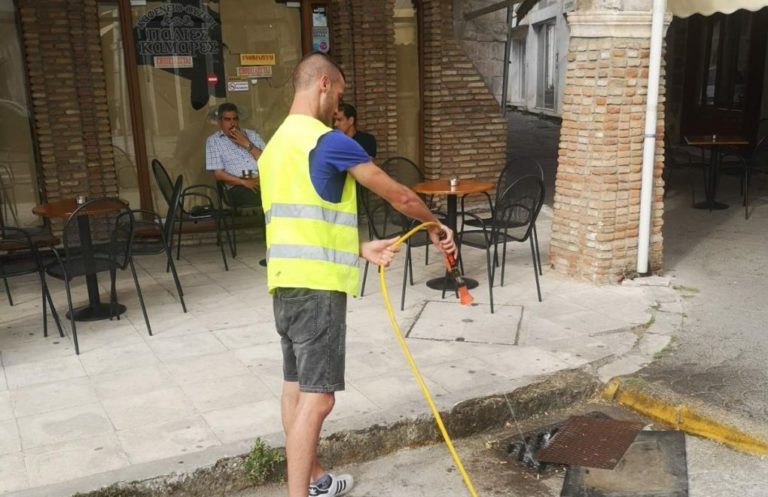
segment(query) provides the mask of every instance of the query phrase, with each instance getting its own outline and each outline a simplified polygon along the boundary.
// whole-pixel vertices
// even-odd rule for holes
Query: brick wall
[[[424,107],[424,171],[428,179],[455,175],[461,178],[474,178],[495,181],[505,162],[506,140],[506,120],[502,117],[499,106],[480,75],[461,47],[453,32],[453,0],[423,0],[422,5],[424,20],[424,55],[425,79],[423,91]],[[396,150],[396,70],[393,23],[394,1],[336,0],[334,4],[335,19],[332,25],[335,57],[341,62],[349,81],[345,99],[357,104],[361,127],[374,133],[379,143],[379,159],[383,159]]]
[[[454,176],[495,181],[506,160],[506,133],[507,125],[498,104],[453,33],[453,0],[423,0],[424,28],[424,57],[425,77],[423,93],[424,97],[424,114],[425,174],[431,178]]]
[[[393,26],[394,0],[382,0],[374,2],[366,0],[335,0],[333,6],[335,14],[332,24],[335,58],[342,66],[347,77],[347,86],[343,100],[355,105],[358,115],[358,127],[376,136],[378,149],[377,162],[396,154],[397,124],[396,94],[397,90],[396,73],[397,69]]]
[[[589,38],[571,37],[569,50],[553,219],[550,260],[556,270],[577,277],[601,283],[616,282],[636,270],[642,155],[649,54],[649,40],[640,38]],[[663,186],[661,178],[663,163],[664,79],[662,70],[658,119],[657,155],[655,164],[650,263],[653,270],[660,270],[662,259],[662,240]]]
[[[111,141],[105,79],[103,70],[96,0],[18,0],[23,43],[26,54],[31,100],[42,165],[42,183],[48,201],[83,194],[93,196],[116,195],[118,191]]]

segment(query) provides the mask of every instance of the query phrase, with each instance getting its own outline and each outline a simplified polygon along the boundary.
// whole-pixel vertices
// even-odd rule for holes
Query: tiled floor
[[[16,305],[0,304],[0,495],[66,495],[124,478],[144,478],[211,463],[221,456],[244,453],[257,435],[281,444],[279,409],[281,362],[279,342],[273,326],[271,299],[265,288],[265,269],[257,263],[263,256],[262,242],[242,241],[239,258],[232,260],[227,273],[214,246],[185,247],[178,268],[189,312],[183,313],[162,256],[138,259],[139,276],[154,334],[149,337],[129,273],[119,274],[118,299],[129,308],[121,320],[77,323],[81,354],[77,356],[69,336],[60,337],[53,331],[43,338],[38,281],[33,278],[10,281]],[[642,288],[588,286],[545,272],[542,279],[543,303],[538,303],[527,244],[510,248],[505,286],[493,289],[498,312],[489,314],[484,252],[465,250],[465,270],[482,284],[473,292],[478,305],[466,308],[423,285],[427,279],[440,275],[443,268],[433,253],[429,267],[424,265],[423,250],[414,251],[415,285],[409,288],[404,311],[396,313],[404,333],[410,331],[409,346],[439,406],[446,407],[459,400],[512,389],[539,376],[630,350],[638,339],[634,333],[617,333],[650,320],[653,297]],[[370,274],[364,298],[349,299],[346,392],[337,395],[336,408],[326,424],[326,432],[428,412],[388,323],[374,272]],[[386,274],[398,308],[402,261],[401,257]],[[61,283],[50,282],[58,311],[64,315],[66,300]],[[75,282],[75,302],[85,301],[84,282]],[[541,224],[541,247],[547,247],[547,212]],[[106,277],[99,278],[106,296]]]

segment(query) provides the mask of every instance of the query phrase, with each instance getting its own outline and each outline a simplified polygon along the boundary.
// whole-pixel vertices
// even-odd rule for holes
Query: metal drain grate
[[[536,459],[543,462],[560,464],[608,469],[613,469],[617,464],[634,440],[637,434],[642,428],[644,424],[637,422],[619,421],[608,418],[601,418],[589,416],[573,416],[562,425],[553,439],[536,453]]]

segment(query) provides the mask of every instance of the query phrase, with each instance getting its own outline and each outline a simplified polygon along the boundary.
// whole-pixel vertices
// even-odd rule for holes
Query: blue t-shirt
[[[333,130],[321,136],[314,149],[310,152],[309,159],[310,177],[315,190],[322,199],[331,202],[338,203],[341,199],[343,189],[346,178],[347,170],[352,167],[369,162],[371,159],[362,147],[354,140],[338,130]]]

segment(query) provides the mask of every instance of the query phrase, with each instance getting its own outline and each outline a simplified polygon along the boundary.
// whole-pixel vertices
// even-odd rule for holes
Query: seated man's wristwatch
[[[247,151],[249,152],[254,148],[255,148],[253,144],[254,143],[249,142],[248,146],[247,147]]]

